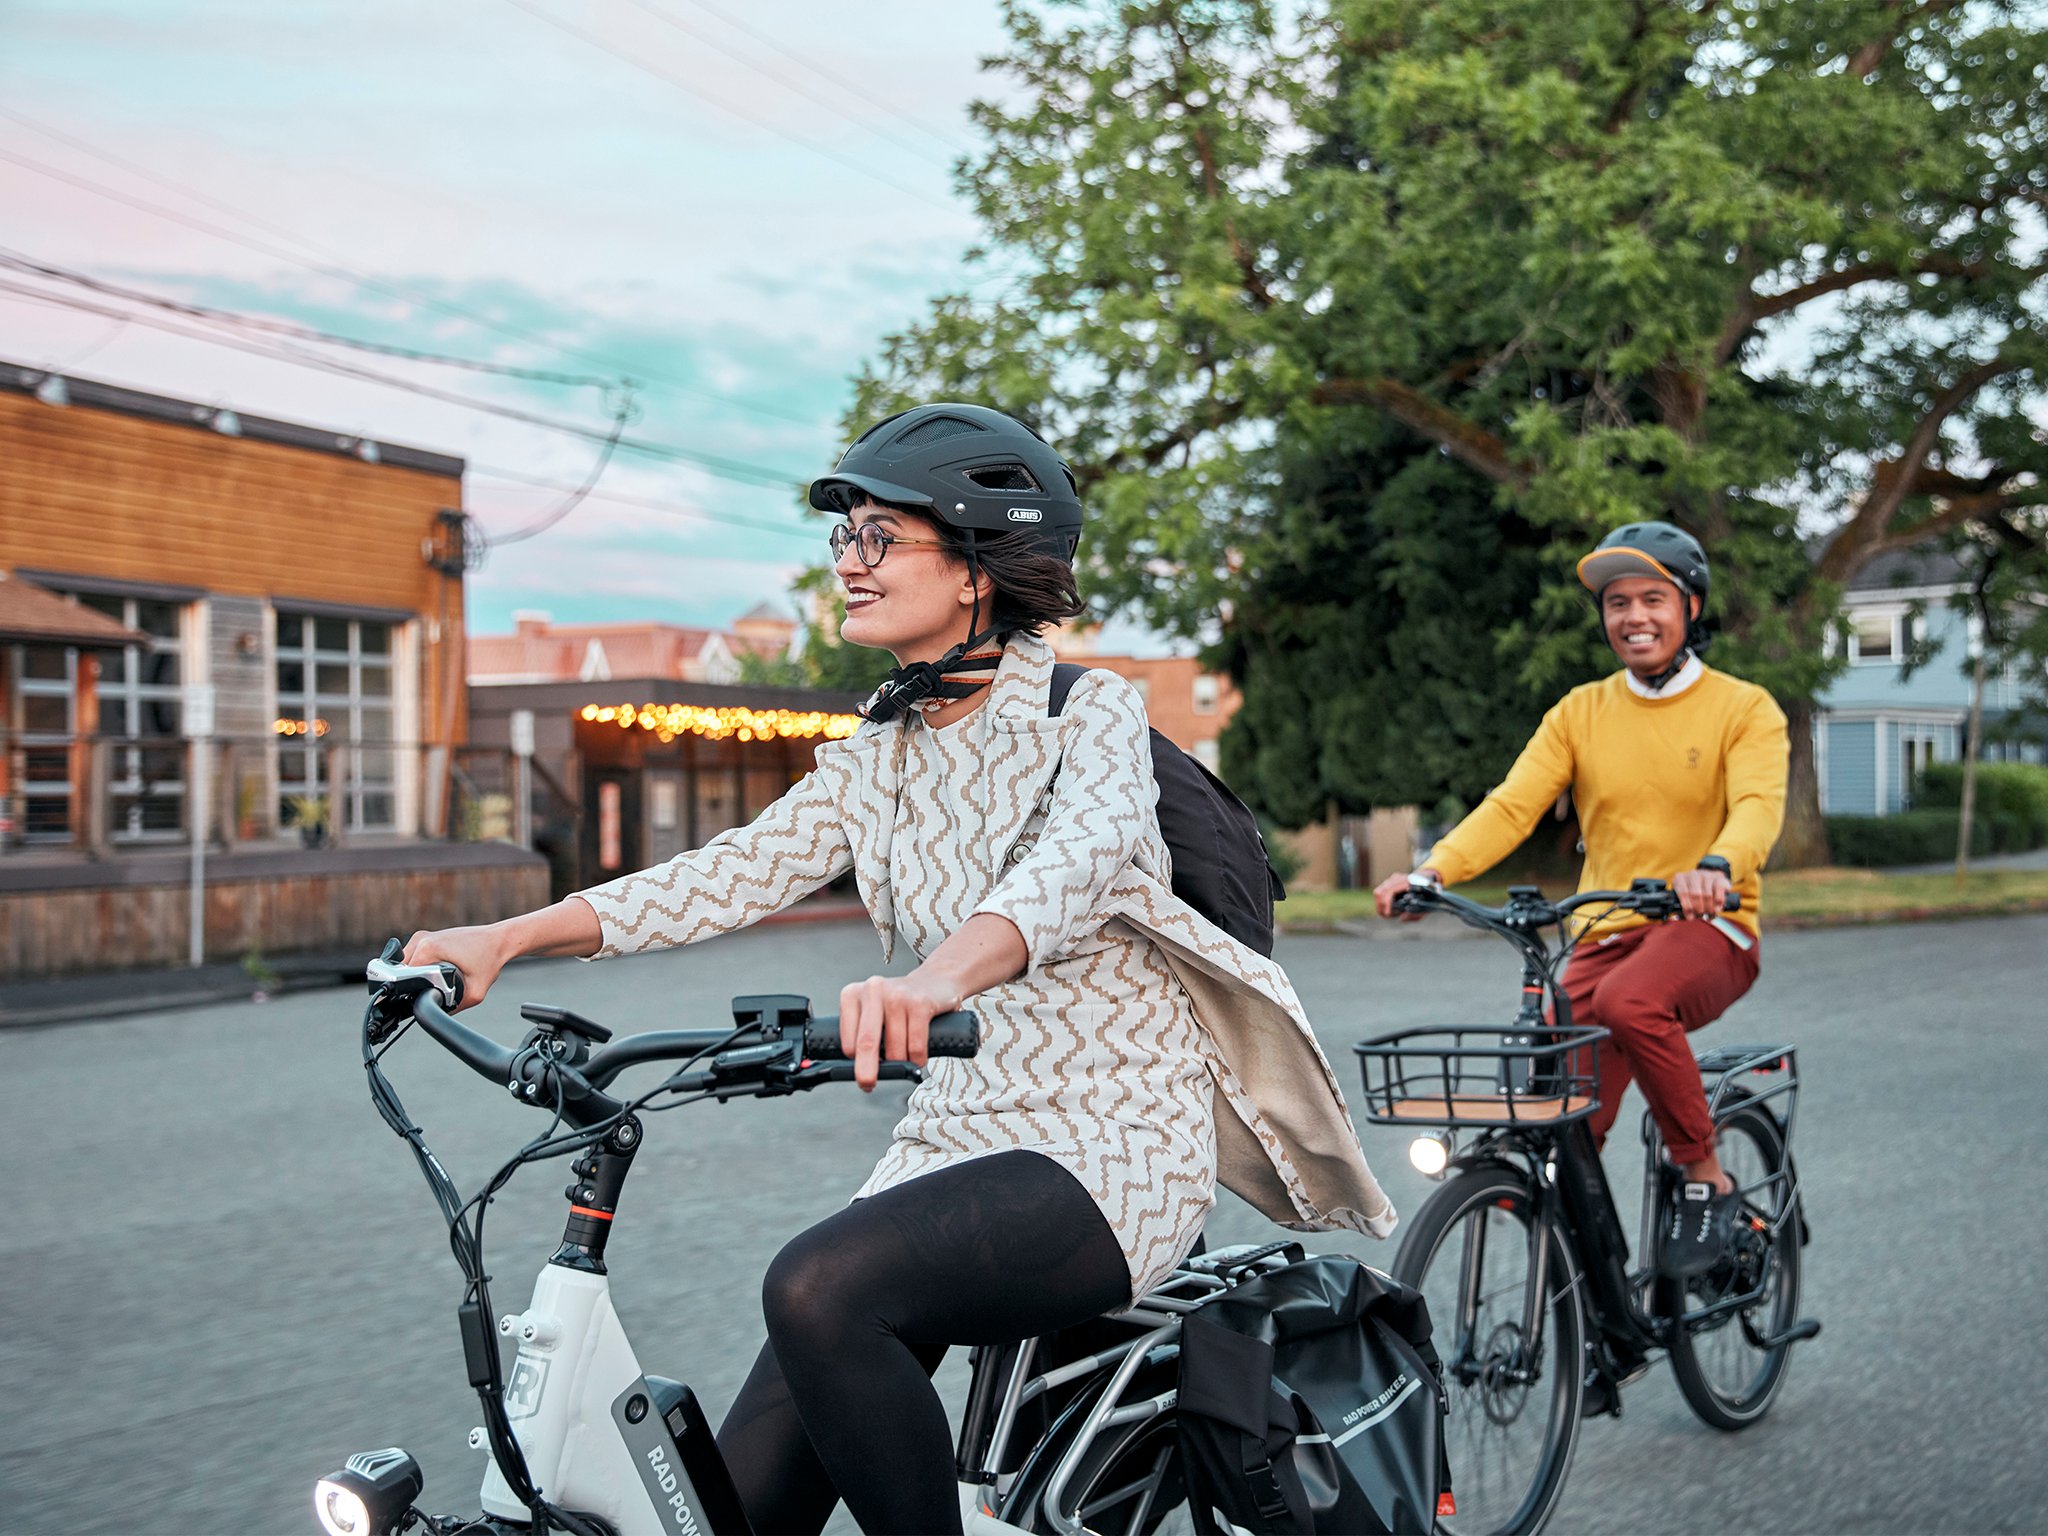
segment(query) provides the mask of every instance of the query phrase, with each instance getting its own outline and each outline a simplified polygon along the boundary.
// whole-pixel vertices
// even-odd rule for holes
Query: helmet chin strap
[[[1654,676],[1643,680],[1646,686],[1654,690],[1661,690],[1680,673],[1694,654],[1690,645],[1681,645],[1667,666]]]
[[[983,632],[979,625],[979,569],[971,540],[967,547],[967,559],[974,592],[968,638],[948,650],[936,662],[918,662],[893,669],[857,711],[866,720],[884,722],[913,709],[927,714],[989,686],[1001,658],[1001,645],[982,650],[991,640],[1000,641],[1001,633],[993,628]]]

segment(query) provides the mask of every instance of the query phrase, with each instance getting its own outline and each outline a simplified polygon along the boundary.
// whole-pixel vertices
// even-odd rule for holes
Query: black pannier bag
[[[1443,1435],[1446,1404],[1422,1294],[1345,1255],[1315,1256],[1249,1279],[1183,1318],[1177,1415],[1189,1505],[1197,1530],[1211,1536],[1229,1532],[1429,1536],[1439,1512],[1453,1513]]]
[[[1149,732],[1161,831],[1172,858],[1172,892],[1204,917],[1254,951],[1270,957],[1274,942],[1274,902],[1285,898],[1285,887],[1272,867],[1254,814],[1218,777],[1154,728]],[[1058,717],[1073,686],[1089,669],[1060,662],[1053,667],[1048,715]]]

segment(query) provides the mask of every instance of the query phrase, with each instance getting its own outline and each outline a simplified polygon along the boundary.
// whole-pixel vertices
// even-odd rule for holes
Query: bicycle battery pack
[[[690,1387],[666,1378],[647,1376],[643,1394],[635,1384],[613,1407],[613,1420],[631,1455],[652,1502],[669,1516],[672,1531],[752,1536],[752,1531],[711,1428]]]

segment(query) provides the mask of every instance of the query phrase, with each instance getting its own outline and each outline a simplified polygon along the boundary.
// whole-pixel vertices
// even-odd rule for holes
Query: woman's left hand
[[[935,973],[928,963],[904,977],[877,976],[843,987],[840,999],[841,1050],[855,1061],[855,1081],[863,1091],[871,1091],[877,1085],[880,1060],[905,1060],[920,1068],[926,1063],[930,1020],[958,1007],[962,998],[955,982]]]

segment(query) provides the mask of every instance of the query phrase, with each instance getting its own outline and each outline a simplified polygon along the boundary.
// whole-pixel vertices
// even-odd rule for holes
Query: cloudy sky
[[[948,168],[973,142],[965,104],[1008,87],[978,65],[1004,42],[995,0],[897,0],[881,5],[701,0],[7,0],[0,4],[0,252],[184,301],[297,322],[357,337],[595,380],[634,378],[639,415],[627,435],[680,453],[619,453],[591,498],[548,533],[494,550],[471,584],[474,628],[505,630],[515,609],[544,608],[559,618],[721,623],[784,589],[820,542],[788,486],[831,463],[853,371],[938,292],[1003,280],[962,258],[977,232]],[[595,384],[536,382],[246,336],[260,353],[52,302],[55,297],[202,330],[125,300],[0,270],[0,358],[456,454],[469,460],[468,505],[487,531],[511,532],[547,513],[594,465],[594,442],[305,363],[306,354],[603,433],[616,395]]]

